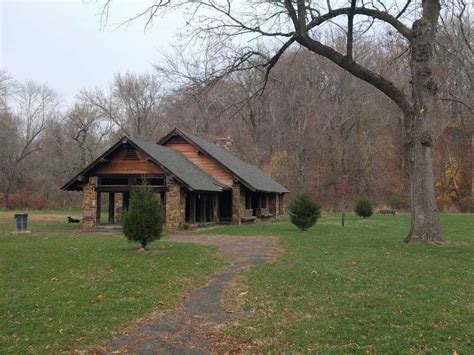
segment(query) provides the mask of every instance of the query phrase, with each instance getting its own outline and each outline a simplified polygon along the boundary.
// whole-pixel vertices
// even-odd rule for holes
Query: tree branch
[[[341,8],[332,10],[325,14],[321,16],[315,18],[309,22],[306,28],[307,31],[316,27],[329,20],[339,16],[345,15],[349,16],[353,10],[354,15],[363,15],[374,18],[380,20],[389,24],[393,27],[402,35],[411,42],[413,36],[411,30],[407,27],[400,21],[396,18],[386,12],[360,7],[355,7],[352,11],[351,6],[347,8]]]
[[[405,115],[412,115],[412,108],[403,92],[394,85],[394,83],[353,61],[348,60],[348,58],[331,48],[315,40],[308,37],[297,37],[297,42],[314,52],[328,59],[353,75],[372,85],[381,91],[397,104],[397,105]]]

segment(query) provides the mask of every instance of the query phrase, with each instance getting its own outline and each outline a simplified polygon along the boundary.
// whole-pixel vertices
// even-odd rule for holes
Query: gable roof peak
[[[237,177],[244,185],[253,190],[268,192],[286,193],[289,192],[286,188],[274,180],[257,167],[243,161],[232,154],[227,150],[219,145],[208,141],[202,138],[175,128],[160,140],[158,144],[163,145],[176,133],[191,144],[193,145],[219,163],[223,167]]]

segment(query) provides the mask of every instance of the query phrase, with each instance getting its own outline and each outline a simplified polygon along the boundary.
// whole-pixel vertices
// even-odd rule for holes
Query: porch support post
[[[166,192],[165,201],[166,227],[166,229],[171,231],[178,230],[185,220],[185,208],[186,194],[181,188],[177,181],[170,177],[167,177],[167,183],[168,191]]]
[[[83,197],[81,206],[83,214],[83,231],[89,231],[94,229],[96,225],[96,219],[97,197],[97,193],[95,189],[97,182],[97,177],[90,177],[83,187]]]
[[[123,192],[119,192],[115,194],[115,220],[117,223],[121,223],[123,218],[124,198],[124,194]]]
[[[109,192],[109,197],[108,216],[108,222],[109,224],[113,224],[115,221],[115,193],[113,192]]]
[[[232,223],[237,224],[241,224],[242,213],[241,202],[241,192],[240,183],[236,182],[234,182],[232,190]]]

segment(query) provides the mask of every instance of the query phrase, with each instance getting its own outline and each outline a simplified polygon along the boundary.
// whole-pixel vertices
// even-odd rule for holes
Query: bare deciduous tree
[[[112,122],[125,134],[139,137],[148,138],[154,137],[163,122],[159,109],[160,104],[163,96],[161,86],[156,77],[150,74],[137,75],[129,73],[116,75],[112,84],[108,90],[103,90],[98,88],[94,90],[83,90],[79,96],[80,101],[95,108],[101,117]]]
[[[80,170],[89,164],[97,157],[99,148],[104,140],[112,131],[112,122],[101,120],[98,110],[95,106],[89,105],[82,103],[77,103],[67,112],[67,118],[69,135],[75,143],[76,143],[80,153]]]
[[[267,79],[270,72],[286,50],[296,44],[324,57],[351,74],[375,87],[392,100],[403,113],[404,144],[407,156],[411,195],[411,229],[405,241],[419,239],[426,242],[437,242],[443,240],[435,199],[432,160],[433,143],[432,122],[437,110],[438,85],[433,70],[434,52],[440,15],[442,9],[440,0],[371,2],[353,0],[347,1],[332,1],[292,0],[241,2],[210,0],[182,0],[177,2],[159,1],[155,2],[138,16],[148,17],[147,25],[151,23],[157,12],[180,8],[189,12],[188,31],[192,38],[205,38],[222,51],[220,59],[222,69],[215,71],[216,75],[259,67],[265,69]],[[409,56],[409,89],[398,86],[395,80],[361,61],[357,48],[358,40],[371,31],[372,35],[382,40],[395,37],[401,40]],[[257,49],[260,38],[280,39],[283,43],[270,58]],[[347,45],[343,48],[333,47],[326,40],[328,31],[331,26],[345,35]],[[104,13],[108,12],[111,0],[107,0],[104,7]],[[261,64],[261,58],[266,58],[265,64]]]
[[[21,174],[22,164],[26,158],[42,150],[42,143],[43,135],[47,128],[47,125],[55,116],[58,103],[58,98],[56,93],[45,85],[41,85],[33,82],[17,85],[12,95],[12,113],[5,113],[0,123],[0,144],[2,147],[0,161],[0,180],[2,181],[3,195],[2,208],[7,209],[8,197],[18,181]]]

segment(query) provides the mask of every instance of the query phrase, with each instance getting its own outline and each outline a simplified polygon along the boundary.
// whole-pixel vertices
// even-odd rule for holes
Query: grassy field
[[[183,294],[200,285],[225,262],[216,256],[215,249],[158,241],[151,245],[151,252],[145,254],[134,252],[135,245],[127,243],[122,236],[90,234],[80,234],[78,225],[65,223],[65,217],[59,220],[50,220],[51,215],[75,215],[69,211],[49,211],[45,213],[30,212],[31,216],[45,216],[45,221],[32,221],[30,225],[31,235],[13,235],[12,213],[0,213],[0,353],[48,353],[96,345],[111,337],[112,332],[157,309],[168,309],[174,307],[181,299]]]
[[[246,273],[245,285],[249,288],[241,306],[255,315],[226,328],[225,332],[231,341],[248,347],[249,351],[361,353],[369,352],[388,353],[472,353],[474,334],[474,215],[442,215],[442,225],[448,242],[441,246],[406,245],[401,241],[409,226],[408,215],[376,216],[366,220],[349,215],[345,229],[340,227],[338,215],[326,215],[308,232],[300,232],[288,222],[210,228],[191,233],[279,236],[285,253],[277,262],[257,267]],[[73,211],[50,211],[45,214],[34,212],[29,235],[13,235],[12,213],[0,213],[0,353],[53,352],[97,345],[134,320],[156,309],[168,309],[178,304],[182,294],[200,285],[225,262],[216,258],[215,249],[162,241],[152,244],[153,253],[143,254],[134,252],[134,247],[118,235],[80,234],[78,225],[65,223],[65,215],[75,215]]]
[[[246,343],[253,351],[274,352],[296,351],[305,352],[363,353],[367,352],[390,353],[472,353],[474,348],[474,215],[446,215],[442,217],[442,226],[449,242],[442,246],[404,245],[401,241],[408,229],[409,219],[407,215],[377,216],[364,220],[350,215],[345,228],[340,228],[338,216],[324,216],[312,230],[300,232],[288,222],[256,225],[230,226],[202,231],[223,234],[250,235],[278,235],[287,252],[275,263],[255,268],[247,273],[248,293],[242,307],[254,312],[254,317],[242,320],[237,325],[226,329],[226,333],[237,343]]]

